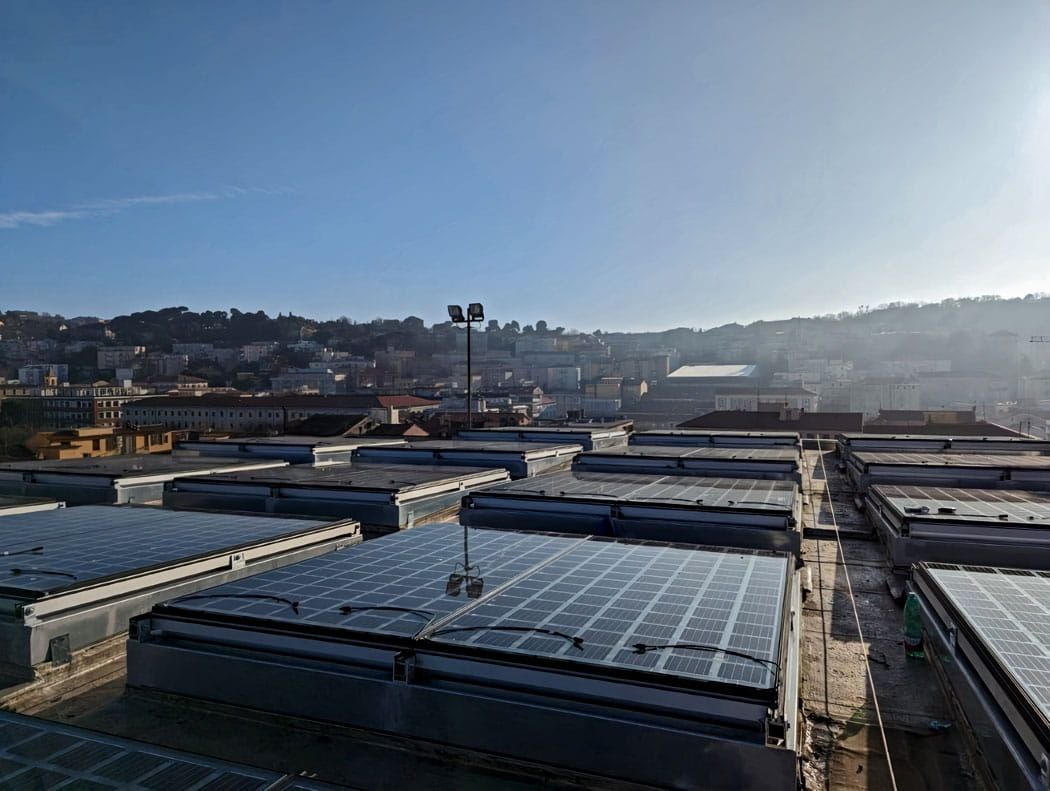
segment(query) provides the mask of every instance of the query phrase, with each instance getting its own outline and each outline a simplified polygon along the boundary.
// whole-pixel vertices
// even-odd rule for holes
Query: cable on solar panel
[[[201,594],[179,598],[180,601],[222,598],[265,600],[286,604],[297,614],[299,614],[299,602],[281,596],[265,594],[246,594],[224,593],[214,593],[210,594]]]
[[[538,627],[530,627],[499,625],[482,625],[442,628],[431,633],[430,637],[435,637],[444,634],[485,630],[492,631],[519,632],[539,634],[543,634],[564,639],[568,641],[578,650],[582,651],[584,642],[582,637],[570,635],[564,632]]]
[[[719,653],[745,659],[772,668],[774,677],[774,684],[778,684],[779,666],[777,662],[759,657],[743,652],[715,645],[690,643],[648,644],[639,642],[631,645],[632,653],[643,654],[654,651],[678,649],[707,651],[715,653]]]
[[[77,575],[67,572],[43,569],[14,567],[8,570],[13,575],[36,575],[59,576],[67,577],[74,580],[78,579]]]
[[[4,557],[36,553],[41,553],[45,550],[43,546],[39,546],[33,548],[14,551],[4,551],[0,552],[0,556]]]
[[[339,611],[345,615],[350,615],[358,612],[367,611],[382,611],[399,612],[419,615],[425,617],[428,622],[433,619],[436,614],[428,610],[417,608],[404,607],[389,605],[365,605],[348,604],[340,606]]]
[[[897,791],[897,785],[884,724],[879,704],[874,680],[870,665],[870,647],[865,639],[845,556],[834,510],[829,481],[825,467],[822,440],[817,436],[817,447],[828,507],[835,530],[837,549],[842,562],[842,568],[853,612],[857,630],[861,643],[865,648],[865,669],[872,696],[873,705],[878,723],[892,789]]]

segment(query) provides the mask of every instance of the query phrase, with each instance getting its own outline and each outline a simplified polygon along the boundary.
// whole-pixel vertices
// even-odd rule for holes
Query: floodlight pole
[[[468,314],[466,323],[467,343],[467,425],[468,432],[473,428],[472,391],[471,343],[471,328],[472,320]]]

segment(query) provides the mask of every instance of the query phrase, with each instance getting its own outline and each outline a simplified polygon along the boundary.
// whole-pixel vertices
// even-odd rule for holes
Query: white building
[[[920,410],[922,402],[922,389],[920,383],[914,380],[891,378],[869,378],[852,384],[850,392],[850,411],[863,413],[866,419],[877,417],[881,410]]]
[[[581,373],[580,368],[573,366],[558,366],[546,368],[545,388],[548,392],[552,391],[559,392],[576,392],[580,389]]]
[[[104,346],[96,348],[96,367],[104,370],[135,367],[136,359],[146,354],[146,346]]]

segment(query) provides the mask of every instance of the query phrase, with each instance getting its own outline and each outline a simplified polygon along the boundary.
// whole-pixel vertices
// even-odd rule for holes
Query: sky
[[[482,301],[490,318],[592,330],[697,327],[834,312],[891,301],[1050,291],[1050,4],[1044,0],[806,3],[497,0],[432,2],[52,2],[17,0],[0,4],[0,308],[105,316],[167,306],[290,312],[321,318],[445,317],[445,304]]]

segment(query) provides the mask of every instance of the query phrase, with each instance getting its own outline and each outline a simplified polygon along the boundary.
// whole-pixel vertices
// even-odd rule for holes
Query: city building
[[[127,425],[158,424],[170,429],[232,431],[246,433],[283,433],[292,421],[307,419],[313,415],[362,413],[381,423],[395,423],[410,415],[422,413],[436,408],[441,402],[409,395],[346,395],[324,396],[319,395],[257,396],[227,396],[159,396],[139,400],[124,407],[124,418]]]
[[[773,387],[761,388],[757,387],[752,389],[744,388],[729,388],[717,391],[715,398],[715,409],[720,411],[733,410],[751,411],[768,410],[774,411],[784,408],[788,408],[812,412],[818,411],[820,396],[815,391],[801,387]]]
[[[146,352],[146,346],[99,346],[96,350],[97,368],[101,370],[114,370],[118,368],[132,368]]]
[[[26,441],[27,448],[34,452],[38,459],[53,460],[84,458],[95,458],[107,456],[146,453],[171,453],[173,446],[172,432],[149,427],[130,429],[109,427],[105,428],[74,428],[48,432],[39,432]]]
[[[46,364],[31,364],[20,367],[18,371],[18,380],[20,384],[39,387],[48,386],[67,385],[69,381],[69,365],[63,364],[44,363]]]

